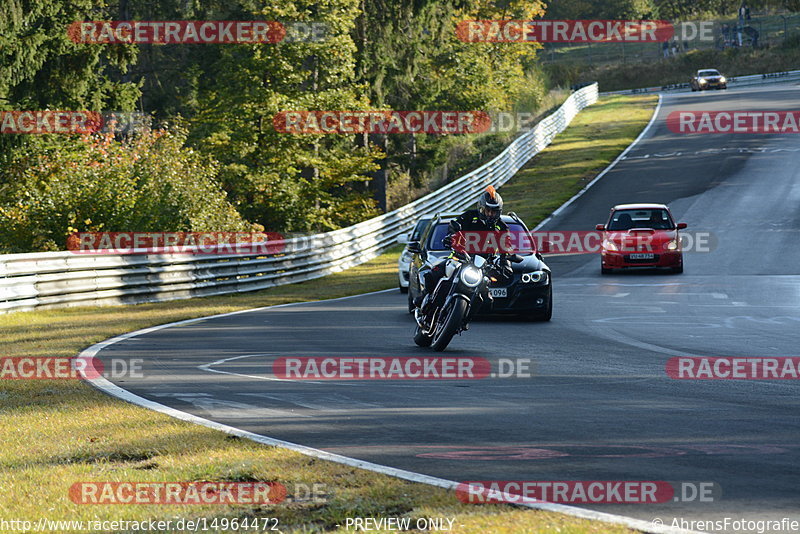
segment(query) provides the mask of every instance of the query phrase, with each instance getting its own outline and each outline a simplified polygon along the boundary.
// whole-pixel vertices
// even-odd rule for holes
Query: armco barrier
[[[768,84],[786,82],[796,82],[800,81],[800,70],[788,71],[733,77],[729,77],[727,81],[729,87],[739,87]],[[690,83],[686,83],[631,89],[601,93],[601,95],[607,95],[618,94],[623,95],[666,92],[685,92],[691,90]]]
[[[474,203],[479,193],[489,184],[500,186],[508,180],[529,160],[548,145],[557,134],[563,131],[580,110],[598,101],[598,85],[592,84],[573,93],[559,109],[538,123],[534,129],[518,137],[494,159],[432,193],[396,210],[352,226],[331,232],[286,240],[286,253],[279,255],[200,254],[91,255],[62,252],[0,255],[0,312],[59,306],[138,303],[250,291],[318,278],[368,261],[396,243],[398,236],[408,231],[418,217],[440,211],[459,211]]]

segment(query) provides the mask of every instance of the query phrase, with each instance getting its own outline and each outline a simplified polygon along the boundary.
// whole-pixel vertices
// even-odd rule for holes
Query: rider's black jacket
[[[500,219],[492,226],[483,221],[478,210],[473,209],[466,211],[457,218],[450,222],[448,236],[451,236],[458,231],[505,231],[509,228],[506,223]]]
[[[507,231],[509,228],[505,222],[499,219],[492,225],[488,224],[481,218],[478,210],[474,209],[466,211],[449,223],[449,228],[448,233],[444,239],[444,244],[449,247],[453,237],[457,232],[474,231]],[[433,291],[439,281],[444,275],[444,265],[447,260],[441,260],[430,268],[424,273],[425,281],[425,291]],[[510,271],[510,266],[505,269]]]

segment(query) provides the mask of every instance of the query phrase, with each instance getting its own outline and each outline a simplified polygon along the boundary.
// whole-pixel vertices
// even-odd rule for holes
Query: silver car
[[[407,245],[409,242],[418,241],[422,233],[430,222],[433,217],[422,217],[416,223],[412,231],[405,235],[401,235],[398,239],[398,242],[406,245],[398,260],[398,275],[399,289],[401,293],[407,293],[409,285],[409,275],[411,256]]]
[[[693,92],[707,90],[713,88],[720,90],[723,89],[727,89],[727,79],[715,69],[704,69],[697,71],[696,75],[691,78],[690,83],[690,87]]]

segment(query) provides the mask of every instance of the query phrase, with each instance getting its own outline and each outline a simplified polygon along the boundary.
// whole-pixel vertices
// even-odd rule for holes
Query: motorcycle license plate
[[[506,298],[507,296],[507,288],[489,288],[490,295],[494,298]]]
[[[654,254],[652,253],[632,253],[634,254],[630,254],[630,259],[635,260],[639,260],[654,259]]]

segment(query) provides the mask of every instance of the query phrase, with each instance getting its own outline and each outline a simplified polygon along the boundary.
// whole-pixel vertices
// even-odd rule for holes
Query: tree
[[[578,0],[552,0],[547,7],[546,19],[563,19],[567,20],[576,19],[640,19],[651,15],[654,8],[651,0],[606,0],[600,1]]]
[[[64,249],[67,237],[74,231],[243,231],[251,228],[227,201],[215,178],[218,166],[215,162],[184,146],[186,132],[177,127],[171,131],[161,130],[147,132],[118,141],[110,134],[85,136],[40,136],[14,151],[6,168],[8,183],[0,191],[0,249],[9,252]]]
[[[140,92],[136,83],[117,79],[136,58],[136,49],[132,46],[100,46],[75,43],[68,38],[67,27],[75,21],[107,18],[110,12],[105,1],[81,0],[4,0],[0,15],[0,110],[36,110],[53,109],[103,111],[132,111]],[[0,135],[0,187],[10,179],[3,169],[13,151],[33,141],[28,135]]]
[[[199,111],[192,120],[194,142],[221,162],[221,179],[233,202],[245,217],[272,230],[326,230],[357,222],[377,213],[375,204],[360,186],[369,179],[368,173],[375,169],[374,161],[380,154],[370,147],[353,147],[353,136],[331,135],[293,135],[276,132],[272,123],[274,115],[286,110],[345,110],[370,109],[363,87],[354,81],[355,47],[350,34],[358,11],[358,0],[295,1],[261,6],[252,16],[266,20],[302,21],[324,23],[328,29],[323,42],[295,42],[272,45],[238,45],[221,48],[219,61],[207,68],[216,74],[211,83],[201,91]]]
[[[457,39],[455,29],[458,21],[479,19],[533,19],[542,15],[544,4],[537,1],[420,0],[413,2],[406,0],[364,0],[354,36],[358,49],[358,75],[361,82],[369,88],[369,97],[373,107],[401,110],[454,110],[467,111],[512,110],[519,95],[533,80],[525,74],[535,63],[537,44],[481,43],[465,43]],[[395,177],[411,173],[414,185],[425,186],[430,172],[446,160],[446,148],[456,142],[452,138],[422,134],[371,139],[384,144],[387,157],[382,163],[383,169],[395,169]],[[364,137],[361,142],[366,146],[370,140]],[[386,173],[377,178],[387,180]],[[533,82],[543,84],[542,79]]]
[[[113,76],[126,70],[128,65],[136,59],[136,48],[129,45],[117,45],[103,46],[75,43],[68,38],[67,27],[75,21],[102,19],[110,14],[105,1],[83,0],[5,0],[0,13],[0,105],[5,109],[31,109],[60,108],[87,109],[92,111],[111,110],[131,111],[140,92],[135,84],[111,81]]]

